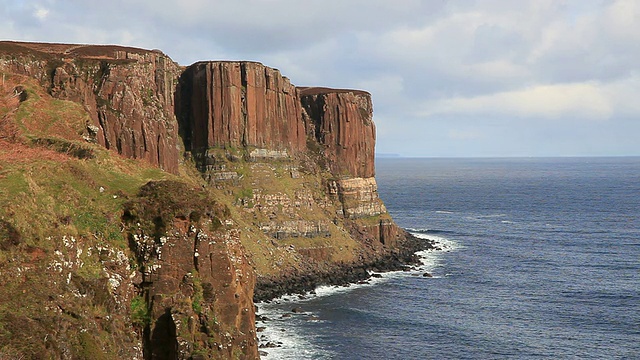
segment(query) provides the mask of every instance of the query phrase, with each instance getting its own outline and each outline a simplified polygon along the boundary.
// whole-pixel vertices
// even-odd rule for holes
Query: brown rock
[[[169,172],[177,173],[180,150],[177,124],[175,120],[173,104],[175,81],[180,70],[179,66],[161,52],[118,46],[79,45],[8,42],[0,42],[0,67],[16,73],[33,77],[46,86],[53,97],[82,103],[91,118],[91,127],[97,130],[95,137],[100,144],[127,157],[143,159]]]
[[[186,209],[195,209],[209,217],[208,221],[216,220],[212,216],[222,216],[224,209],[216,207],[214,199],[207,198],[204,191],[187,187],[177,182],[167,181],[147,183],[136,199],[126,204],[128,230],[134,242],[133,249],[143,268],[144,298],[148,300],[149,310],[152,321],[148,343],[154,358],[163,358],[164,354],[171,354],[172,358],[188,358],[191,342],[189,337],[202,331],[221,343],[228,345],[222,350],[229,359],[237,352],[244,354],[241,358],[256,358],[257,346],[248,345],[255,341],[255,313],[248,310],[254,308],[253,297],[255,274],[240,244],[240,232],[234,229],[211,231],[203,218],[198,221],[185,219],[181,214]],[[152,234],[156,230],[139,226],[158,219],[159,210],[167,231],[161,234]],[[217,318],[216,326],[206,319]]]
[[[327,159],[332,173],[339,178],[343,176],[367,178],[374,176],[375,172],[374,158],[375,154],[375,126],[372,120],[373,107],[370,94],[363,91],[320,88],[299,88],[303,107],[309,119],[309,126],[318,142],[323,148],[323,154]]]
[[[200,152],[211,147],[254,147],[262,149],[286,151],[291,155],[304,150],[307,146],[304,125],[301,119],[301,108],[296,89],[279,71],[254,62],[201,62],[192,65],[185,70],[180,79],[178,94],[178,118],[184,131],[185,146],[189,151]]]

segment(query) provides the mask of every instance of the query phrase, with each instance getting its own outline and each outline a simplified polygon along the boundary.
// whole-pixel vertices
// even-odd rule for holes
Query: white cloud
[[[45,8],[40,6],[36,6],[35,10],[33,14],[35,17],[41,21],[45,20],[48,16],[49,14],[49,10]]]
[[[608,31],[612,37],[622,39],[636,41],[640,41],[640,3],[635,0],[619,0],[613,2],[606,10],[603,20],[603,29]]]
[[[519,90],[472,97],[460,97],[450,98],[428,103],[425,110],[419,114],[425,116],[440,114],[453,115],[457,114],[472,115],[497,115],[521,118],[546,118],[559,119],[565,117],[578,117],[596,120],[608,119],[613,113],[613,105],[608,93],[601,87],[593,83],[581,83],[579,84],[541,85]]]
[[[580,119],[598,121],[609,120],[617,116],[629,117],[631,116],[640,117],[640,104],[636,98],[640,90],[640,72],[628,78],[608,83],[602,83],[593,81],[567,84],[537,85],[521,89],[471,97],[452,97],[423,103],[417,115],[421,117],[440,115],[504,116],[513,118],[536,119],[565,119],[569,120]]]

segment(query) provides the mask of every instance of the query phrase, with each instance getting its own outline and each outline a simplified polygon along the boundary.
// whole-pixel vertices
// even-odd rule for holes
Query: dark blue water
[[[375,285],[345,289],[309,300],[265,307],[274,317],[265,336],[283,341],[283,348],[269,350],[271,359],[634,359],[640,358],[640,158],[559,158],[553,159],[380,159],[377,163],[377,178],[380,195],[398,224],[421,236],[439,239],[449,251],[427,254],[425,267],[435,278],[426,278],[405,273],[392,275]],[[302,316],[280,319],[277,314],[289,311],[294,306],[300,306],[315,317]]]

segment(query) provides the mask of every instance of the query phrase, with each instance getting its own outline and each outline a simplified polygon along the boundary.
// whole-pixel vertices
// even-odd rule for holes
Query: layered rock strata
[[[304,111],[303,116],[307,118],[308,128],[321,148],[322,154],[334,178],[328,182],[328,194],[341,205],[338,210],[338,215],[350,219],[358,219],[375,217],[386,214],[386,208],[378,196],[375,178],[375,126],[372,119],[373,109],[370,93],[364,91],[315,87],[299,88]],[[381,219],[360,228],[385,245],[395,247],[404,234],[390,219]]]

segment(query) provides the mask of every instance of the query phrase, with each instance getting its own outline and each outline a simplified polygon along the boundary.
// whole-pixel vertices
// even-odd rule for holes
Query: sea
[[[365,284],[342,287],[323,287],[304,297],[293,296],[258,305],[260,314],[269,320],[257,322],[264,359],[640,359],[640,157],[585,158],[474,158],[466,159],[410,158],[384,158],[376,161],[376,176],[380,195],[397,224],[418,236],[435,241],[441,250],[420,253],[423,265],[410,271],[388,273]]]

